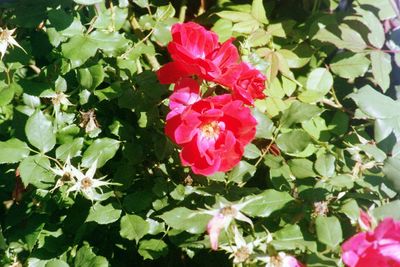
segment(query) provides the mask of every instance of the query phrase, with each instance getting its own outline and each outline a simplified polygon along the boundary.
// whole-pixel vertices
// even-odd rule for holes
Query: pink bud
[[[208,222],[207,229],[208,235],[209,233],[210,242],[212,250],[217,250],[218,248],[218,243],[219,235],[221,231],[225,226],[225,220],[226,222],[224,215],[220,213],[218,213]]]
[[[360,215],[358,219],[358,223],[361,229],[365,231],[368,231],[372,229],[372,218],[368,213],[361,209],[360,210]]]

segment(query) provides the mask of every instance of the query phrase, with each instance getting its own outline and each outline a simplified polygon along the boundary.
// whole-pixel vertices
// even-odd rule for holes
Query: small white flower
[[[231,253],[230,259],[231,258],[233,257],[233,263],[237,264],[240,263],[247,261],[250,257],[253,252],[254,245],[253,242],[249,243],[247,243],[242,235],[238,229],[237,226],[234,226],[234,233],[235,245],[232,245],[228,246],[222,245],[221,248]]]
[[[74,181],[73,172],[73,170],[75,167],[71,165],[70,158],[69,156],[68,156],[64,164],[61,168],[58,166],[55,167],[57,168],[50,168],[51,171],[58,176],[62,177],[61,178],[57,180],[56,184],[53,189],[49,190],[52,191],[53,191],[58,188],[65,184],[63,183]]]
[[[211,210],[207,210],[203,212],[207,214],[213,215],[213,218],[209,222],[207,226],[207,231],[209,235],[212,250],[218,250],[218,241],[219,235],[222,229],[226,230],[231,223],[234,219],[247,222],[253,227],[253,224],[250,218],[249,218],[239,211],[248,203],[240,203],[236,204],[219,202],[218,204],[218,208]]]
[[[3,58],[6,52],[8,46],[11,45],[12,48],[14,45],[20,48],[25,52],[26,52],[16,41],[13,36],[12,36],[16,29],[13,29],[9,30],[6,28],[4,29],[0,28],[0,59],[4,59]]]
[[[72,171],[73,175],[76,180],[74,185],[67,190],[67,193],[74,192],[80,192],[87,198],[92,201],[100,200],[103,192],[102,191],[101,186],[111,185],[112,183],[100,180],[106,176],[98,179],[93,178],[96,171],[97,165],[97,159],[91,167],[87,170],[85,174],[80,170],[73,167]]]

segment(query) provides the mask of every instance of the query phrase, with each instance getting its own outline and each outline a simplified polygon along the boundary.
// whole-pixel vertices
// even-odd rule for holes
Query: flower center
[[[234,207],[230,206],[229,206],[222,208],[219,212],[225,216],[229,216],[234,217],[237,215],[237,211]]]
[[[250,256],[250,252],[248,248],[244,246],[241,246],[234,254],[234,255],[239,263],[246,261],[249,257]]]
[[[220,128],[217,121],[214,121],[210,122],[201,126],[200,128],[203,135],[204,136],[209,139],[216,139],[218,136],[220,132]]]
[[[91,179],[87,177],[86,177],[82,179],[81,182],[81,187],[84,189],[86,189],[92,186],[93,184],[92,179]]]

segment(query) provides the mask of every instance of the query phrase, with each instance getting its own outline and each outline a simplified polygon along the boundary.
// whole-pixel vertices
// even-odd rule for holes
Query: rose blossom
[[[195,174],[210,175],[218,171],[224,172],[229,170],[235,166],[240,160],[244,152],[244,146],[248,144],[255,136],[257,122],[250,112],[250,109],[244,106],[242,101],[232,99],[231,95],[219,95],[202,99],[187,107],[179,114],[172,116],[168,116],[165,129],[166,134],[176,143],[182,147],[180,157],[183,165],[190,166]]]
[[[210,240],[211,248],[213,250],[217,250],[219,245],[218,246],[218,241],[221,230],[225,229],[226,230],[234,219],[246,222],[253,227],[253,224],[250,218],[249,218],[239,211],[244,207],[245,207],[247,203],[239,203],[235,204],[229,203],[224,203],[220,202],[217,209],[210,210],[205,213],[213,215],[212,219],[208,222],[207,227],[207,232],[209,236]]]
[[[213,81],[217,78],[230,66],[237,63],[239,59],[239,55],[237,49],[232,43],[232,39],[228,40],[221,45],[218,41],[218,36],[213,32],[207,30],[200,25],[192,22],[172,25],[172,40],[168,45],[168,50],[171,56],[174,61],[166,64],[161,69],[157,71],[158,78],[161,83],[166,84],[175,83],[179,78],[187,76],[196,75],[203,79]]]
[[[396,221],[391,218],[386,218],[372,231],[359,233],[352,237],[343,244],[342,247],[343,252],[342,259],[345,264],[350,267],[367,267],[371,266],[388,267],[393,267],[400,266],[400,221]]]
[[[169,107],[171,110],[167,116],[167,120],[172,117],[183,112],[186,107],[196,102],[201,99],[199,94],[200,88],[198,82],[190,78],[182,78],[175,84],[174,88],[174,92],[169,98]]]
[[[254,105],[254,99],[264,99],[266,95],[262,92],[265,88],[265,83],[266,77],[258,70],[249,65],[248,63],[243,62],[232,66],[218,79],[218,82],[227,87],[231,89],[233,94],[234,99],[242,100],[245,104]]]

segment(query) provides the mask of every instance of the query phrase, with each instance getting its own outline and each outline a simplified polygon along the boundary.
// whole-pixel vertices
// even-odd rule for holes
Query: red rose
[[[223,71],[231,65],[237,63],[239,56],[236,47],[232,44],[232,40],[227,41],[221,45],[218,41],[218,36],[214,33],[197,24],[192,22],[172,25],[172,40],[168,45],[168,50],[171,56],[174,61],[166,64],[157,72],[158,78],[161,83],[166,84],[175,83],[179,78],[192,75],[196,75],[203,79],[213,81],[220,76]]]
[[[372,231],[359,233],[348,240],[342,245],[343,254],[342,259],[345,264],[350,267],[368,267],[372,266],[387,267],[400,267],[400,221],[396,221],[391,218],[386,218]]]
[[[210,175],[218,171],[224,172],[233,168],[240,160],[244,151],[244,146],[248,144],[255,136],[257,122],[250,112],[250,109],[244,106],[242,101],[232,99],[231,95],[220,95],[200,100],[189,106],[182,112],[169,117],[166,123],[165,132],[173,141],[182,147],[180,155],[183,165],[190,166],[195,174]]]
[[[254,99],[264,99],[266,95],[262,92],[265,88],[265,83],[266,77],[258,70],[249,65],[248,63],[243,62],[238,64],[233,65],[216,81],[231,89],[233,94],[234,99],[242,100],[245,104],[254,105]]]
[[[167,116],[167,120],[172,117],[183,112],[186,107],[196,102],[201,99],[199,93],[200,87],[197,81],[190,78],[182,78],[175,84],[174,88],[174,92],[169,98],[169,107],[171,110]]]

